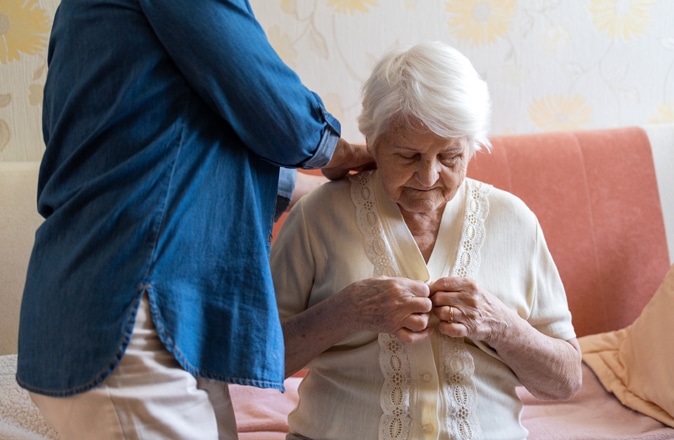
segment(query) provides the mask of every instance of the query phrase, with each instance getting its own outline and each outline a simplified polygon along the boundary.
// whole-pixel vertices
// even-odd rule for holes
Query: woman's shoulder
[[[301,229],[303,234],[313,237],[328,237],[335,236],[340,230],[342,235],[346,229],[353,228],[356,223],[355,207],[351,197],[351,183],[349,178],[326,182],[301,198],[290,210],[284,221],[282,229],[282,234],[298,234]]]
[[[466,178],[470,185],[477,188],[483,188],[480,192],[486,199],[488,203],[490,216],[498,215],[499,216],[509,216],[518,218],[529,221],[533,220],[537,221],[535,214],[521,198],[510,192],[494,186],[490,184],[472,179]]]
[[[339,180],[329,181],[316,188],[306,195],[301,198],[293,209],[298,208],[305,213],[312,213],[311,217],[318,217],[317,214],[324,214],[329,216],[336,211],[343,211],[352,205],[350,193],[350,189],[351,185],[348,177]]]

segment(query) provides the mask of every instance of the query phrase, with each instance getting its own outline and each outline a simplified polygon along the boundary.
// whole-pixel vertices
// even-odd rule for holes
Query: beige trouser
[[[227,384],[207,379],[195,377],[181,368],[173,356],[163,347],[150,317],[149,304],[145,294],[140,305],[130,343],[119,365],[103,383],[91,390],[69,397],[49,397],[31,393],[31,397],[46,419],[60,435],[63,440],[94,439],[98,440],[127,439],[159,440],[182,439],[237,439],[236,424]]]

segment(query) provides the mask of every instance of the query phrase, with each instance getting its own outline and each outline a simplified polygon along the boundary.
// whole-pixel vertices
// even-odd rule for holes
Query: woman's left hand
[[[438,330],[445,335],[452,337],[464,337],[488,343],[496,338],[509,326],[508,322],[512,319],[514,312],[507,307],[502,301],[492,294],[479,286],[471,279],[455,277],[443,277],[430,285],[431,295],[435,315],[440,319]]]
[[[430,293],[435,315],[441,320],[437,327],[441,333],[451,337],[465,337],[486,343],[497,352],[502,361],[511,368],[522,384],[535,396],[544,399],[568,399],[579,389],[582,382],[581,357],[580,347],[575,339],[566,341],[545,335],[537,330],[494,295],[483,289],[470,279],[454,277],[446,277],[438,280],[430,285]]]

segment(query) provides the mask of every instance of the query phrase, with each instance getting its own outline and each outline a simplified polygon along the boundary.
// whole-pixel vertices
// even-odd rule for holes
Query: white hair
[[[457,50],[441,42],[426,42],[390,51],[376,64],[371,75],[364,85],[362,92],[362,112],[358,119],[360,131],[366,138],[369,149],[375,145],[380,136],[387,131],[394,121],[416,126],[417,121],[437,135],[444,138],[468,138],[472,154],[483,147],[490,149],[491,145],[488,136],[491,108],[487,84],[480,77],[468,59]]]

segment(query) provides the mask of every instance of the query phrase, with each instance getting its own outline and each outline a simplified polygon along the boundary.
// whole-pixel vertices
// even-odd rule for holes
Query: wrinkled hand
[[[343,178],[351,171],[362,171],[376,168],[374,160],[365,145],[352,144],[340,138],[330,161],[326,166],[321,169],[324,176],[332,180],[337,180]]]
[[[361,330],[393,334],[403,342],[410,343],[424,341],[433,331],[428,326],[432,304],[429,298],[430,291],[428,285],[420,281],[415,281],[404,278],[377,277],[356,282],[346,287],[341,293],[348,296],[353,314],[353,320],[350,324]]]
[[[512,318],[513,312],[499,299],[489,292],[481,288],[472,280],[466,278],[446,277],[438,280],[430,285],[431,297],[435,314],[440,320],[438,328],[441,333],[451,337],[467,337],[471,339],[488,343],[496,340],[508,326],[508,320]]]

